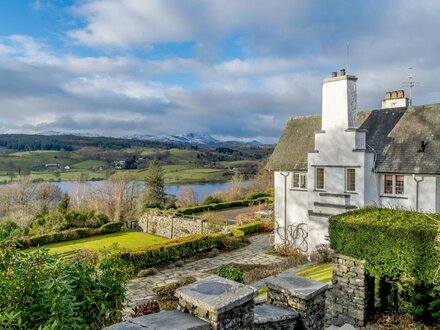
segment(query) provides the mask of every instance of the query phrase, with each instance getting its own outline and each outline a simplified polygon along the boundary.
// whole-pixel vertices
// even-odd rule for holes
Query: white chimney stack
[[[341,69],[339,77],[336,72],[332,72],[332,77],[325,79],[322,84],[322,130],[327,131],[340,130],[344,130],[357,127],[356,121],[357,117],[356,113],[357,109],[356,83],[357,77],[350,75],[346,75],[345,69]]]

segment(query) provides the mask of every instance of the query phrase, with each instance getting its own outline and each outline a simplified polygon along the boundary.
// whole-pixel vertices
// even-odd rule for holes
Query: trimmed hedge
[[[25,237],[18,239],[18,243],[22,248],[26,248],[40,245],[44,245],[52,243],[68,241],[93,236],[117,232],[122,230],[122,222],[113,222],[105,225],[100,228],[95,229],[91,228],[80,228],[67,230],[53,233],[37,235]]]
[[[440,252],[436,247],[436,240],[440,224],[440,214],[426,214],[408,211],[374,208],[366,208],[331,217],[329,221],[329,233],[331,246],[336,252],[362,260],[366,260],[366,267],[369,273],[374,276],[386,276],[390,278],[399,278],[404,275],[415,280],[432,283],[440,281],[440,277],[434,276],[440,263]]]
[[[108,234],[118,232],[122,230],[122,222],[111,222],[106,224],[101,227],[101,234]]]
[[[205,251],[215,248],[221,250],[232,250],[240,247],[246,235],[259,232],[262,222],[258,221],[241,226],[230,228],[231,235],[230,237],[223,234],[197,235],[192,235],[178,238],[144,248],[132,249],[127,250],[122,253],[122,258],[130,263],[134,267],[134,271],[160,266],[168,265],[176,261],[196,254]]]
[[[206,236],[198,235],[192,235],[171,240],[164,243],[158,244],[145,248],[131,249],[127,250],[121,254],[122,258],[128,262],[133,266],[135,271],[148,268],[167,265],[183,258],[191,256],[197,253],[215,248],[222,248],[225,235],[221,234],[211,234]]]
[[[262,203],[269,202],[271,198],[265,197],[260,197],[262,198],[240,200],[229,202],[218,203],[214,204],[204,205],[197,206],[185,208],[181,208],[177,210],[177,214],[185,215],[189,215],[197,213],[200,213],[208,211],[212,211],[231,208],[238,207],[244,207],[248,206],[252,203]]]
[[[440,224],[440,214],[426,214],[409,211],[373,208],[366,208],[331,217],[329,221],[329,234],[332,249],[341,254],[365,261],[365,266],[368,273],[377,279],[379,286],[378,291],[381,309],[385,311],[391,307],[394,311],[410,312],[417,319],[426,322],[440,321],[440,277],[438,273],[440,262],[440,250],[436,241],[438,239]],[[394,290],[395,294],[390,294],[390,290]]]

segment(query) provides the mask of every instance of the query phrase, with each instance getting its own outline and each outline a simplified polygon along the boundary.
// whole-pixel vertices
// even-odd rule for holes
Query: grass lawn
[[[304,269],[295,274],[297,275],[305,277],[314,280],[323,282],[327,282],[331,281],[332,277],[332,264],[330,263],[325,263],[327,264],[323,264],[315,266],[311,266]]]
[[[109,247],[116,242],[120,248],[135,248],[144,247],[167,241],[167,239],[149,234],[140,232],[123,231],[125,232],[114,233],[105,235],[100,235],[71,241],[48,244],[44,247],[49,248],[49,254],[63,253],[68,251],[86,249],[97,252],[105,247]]]

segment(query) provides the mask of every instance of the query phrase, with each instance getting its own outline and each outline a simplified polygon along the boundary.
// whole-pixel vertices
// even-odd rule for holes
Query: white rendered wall
[[[436,212],[440,213],[440,176],[437,176],[436,179],[436,208]]]
[[[418,211],[417,208],[417,184],[412,175],[405,175],[404,180],[404,195],[384,195],[384,176],[380,174],[380,205],[387,208],[404,209],[422,212],[436,212],[438,196],[437,191],[437,176],[415,176],[419,180],[424,180],[419,182],[418,201]]]
[[[275,220],[277,224],[275,228],[285,228],[285,218],[286,220],[287,227],[301,223],[307,223],[308,216],[307,209],[307,190],[298,190],[292,189],[292,180],[293,172],[275,172],[274,176],[275,186],[275,195],[274,208]],[[278,245],[285,243],[282,236],[284,235],[283,230],[279,229],[282,233],[275,233],[275,244]],[[286,201],[284,198],[284,189],[285,179],[282,174],[287,175],[286,182]],[[287,207],[285,210],[285,204]]]
[[[356,82],[357,78],[350,76],[339,76],[341,77],[329,78],[323,81],[322,86],[322,130],[326,131],[350,128],[356,127]]]

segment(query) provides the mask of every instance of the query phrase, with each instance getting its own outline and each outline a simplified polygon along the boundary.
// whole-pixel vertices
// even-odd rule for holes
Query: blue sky
[[[110,0],[32,1],[0,1],[0,132],[22,132],[29,133],[51,131],[78,132],[117,136],[136,134],[176,134],[194,132],[210,134],[222,139],[260,140],[264,142],[276,142],[289,116],[319,114],[321,106],[321,81],[329,74],[347,66],[346,45],[350,44],[349,72],[358,76],[358,107],[365,110],[379,107],[380,101],[386,91],[400,89],[409,66],[414,67],[414,75],[421,84],[415,91],[414,104],[439,103],[439,65],[440,39],[437,35],[440,2],[435,0],[370,1],[282,0]]]

